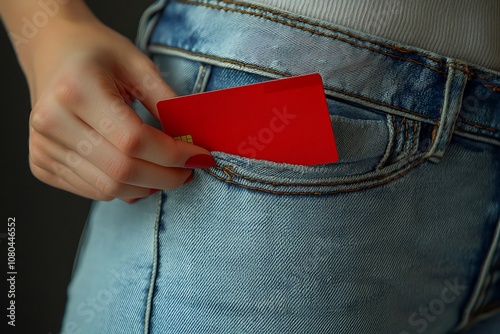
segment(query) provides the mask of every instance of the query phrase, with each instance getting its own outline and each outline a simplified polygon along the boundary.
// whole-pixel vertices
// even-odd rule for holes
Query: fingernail
[[[185,163],[185,167],[188,168],[209,168],[215,166],[216,163],[214,159],[211,155],[205,154],[200,154],[190,157]]]
[[[187,184],[188,183],[193,179],[194,175],[194,174],[192,171],[191,173],[186,179],[183,184]]]

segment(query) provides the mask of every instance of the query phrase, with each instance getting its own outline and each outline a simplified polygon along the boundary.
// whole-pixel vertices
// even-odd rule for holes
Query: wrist
[[[87,6],[82,0],[40,0],[34,1],[0,0],[0,13],[23,70],[29,67],[30,58],[36,54],[38,48],[42,45],[46,44],[48,40],[57,40],[62,35],[66,34],[69,27],[73,27],[79,24],[85,24],[91,22],[99,22]]]

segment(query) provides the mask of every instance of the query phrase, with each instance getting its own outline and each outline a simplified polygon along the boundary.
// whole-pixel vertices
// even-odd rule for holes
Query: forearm
[[[89,21],[95,21],[96,19],[83,0],[0,0],[0,16],[8,32],[22,67],[25,72],[30,62],[30,56],[35,53],[40,44],[46,44],[47,40],[46,35],[51,39],[57,39],[57,35],[65,32],[68,23],[75,23]]]

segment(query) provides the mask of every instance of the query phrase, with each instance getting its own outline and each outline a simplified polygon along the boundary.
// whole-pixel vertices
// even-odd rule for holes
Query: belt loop
[[[136,46],[140,49],[145,53],[148,54],[147,48],[152,31],[157,21],[160,17],[162,13],[161,12],[167,4],[168,0],[157,0],[147,8],[143,13],[140,19],[139,24],[138,30],[135,42]]]
[[[469,75],[467,65],[454,59],[448,59],[447,63],[448,73],[444,95],[440,119],[432,133],[432,141],[429,149],[425,156],[431,161],[437,163],[441,160],[450,142],[462,105],[463,95]]]

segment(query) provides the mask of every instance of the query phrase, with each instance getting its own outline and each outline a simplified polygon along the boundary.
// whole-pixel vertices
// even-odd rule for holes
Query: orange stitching
[[[406,118],[402,118],[402,121],[400,123],[400,125],[399,125],[395,134],[395,136],[398,136],[401,131],[404,124],[406,125],[407,120]]]
[[[163,48],[170,49],[186,53],[194,56],[198,56],[214,60],[221,61],[232,64],[240,66],[244,66],[250,68],[256,69],[270,73],[271,73],[285,77],[289,77],[290,74],[262,67],[255,65],[237,61],[230,59],[217,57],[215,56],[197,53],[179,48],[175,47],[158,44],[151,44],[151,46],[161,47]]]
[[[500,86],[495,86],[491,85],[487,84],[489,85],[482,85],[487,88],[491,88],[493,91],[494,92],[500,92]]]
[[[431,142],[429,146],[429,150],[432,147],[435,142],[435,140],[437,136],[437,132],[440,126],[440,124],[437,124],[433,129],[431,136]]]
[[[392,109],[398,110],[403,112],[431,120],[438,123],[438,119],[434,118],[430,116],[415,112],[402,108],[391,105],[384,102],[373,100],[369,98],[359,95],[341,90],[342,89],[333,88],[325,86],[325,90],[327,90],[343,94],[350,96],[379,105],[391,108]]]
[[[222,170],[223,172],[227,177],[229,181],[233,181],[232,175],[229,173],[234,173],[233,168],[232,166],[223,166]]]
[[[411,155],[413,151],[417,151],[418,147],[417,145],[418,141],[418,137],[419,138],[417,134],[418,128],[418,124],[420,123],[414,122],[413,123],[413,137],[412,144],[410,149],[410,153]]]
[[[460,122],[465,123],[476,128],[477,128],[489,131],[495,133],[499,133],[500,131],[496,129],[483,126],[475,124],[463,119],[460,119]]]
[[[316,30],[304,27],[278,19],[267,17],[262,14],[249,12],[238,9],[203,3],[194,3],[190,0],[176,0],[189,5],[194,5],[217,9],[227,11],[236,12],[244,14],[250,15],[262,18],[275,22],[298,29],[317,35],[332,38],[354,46],[367,49],[372,51],[378,53],[385,55],[408,62],[414,63],[421,66],[425,67],[431,70],[441,74],[446,73],[442,70],[436,69],[426,64],[410,59],[406,59],[402,57],[378,50],[374,48],[358,44],[343,38],[333,35],[316,31]]]
[[[487,81],[489,79],[487,77],[476,74],[475,75],[476,77],[481,80]]]
[[[493,92],[500,92],[500,86],[496,86],[489,84],[485,84],[481,83],[482,86],[486,88],[489,88],[493,90]],[[477,78],[481,80],[485,81],[489,80],[487,78],[482,76],[476,75]]]
[[[332,195],[340,193],[346,193],[358,191],[360,190],[373,188],[380,185],[386,184],[392,181],[405,175],[416,167],[427,160],[423,159],[411,165],[410,164],[406,165],[406,169],[400,169],[394,176],[376,183],[362,187],[350,189],[332,191],[324,193],[322,192],[292,192],[276,191],[243,185],[236,182],[227,180],[215,174],[209,169],[203,169],[215,178],[230,184],[236,185],[246,189],[260,191],[262,192],[280,195],[315,195],[319,196],[326,195]]]
[[[236,1],[218,0],[225,3],[237,5],[271,13],[285,18],[325,29],[331,31],[337,32],[358,40],[368,42],[372,44],[391,49],[404,53],[414,53],[422,57],[438,63],[441,68],[444,67],[443,61],[437,58],[412,50],[404,49],[400,46],[400,47],[386,45],[382,43],[348,33],[323,24],[316,23],[278,11],[273,10],[270,8],[243,3]],[[190,5],[196,5],[196,4],[204,6],[205,4],[201,4],[191,0],[177,0]],[[499,78],[498,76],[481,71],[482,74],[493,78]],[[211,7],[215,8],[224,9],[224,7],[206,4],[207,7]],[[469,70],[468,73],[473,76],[477,75]],[[247,13],[250,14],[254,14],[258,17],[260,15],[256,13]],[[459,69],[461,70],[467,73],[465,69]]]
[[[482,75],[490,77],[495,79],[500,77],[497,76],[486,72],[485,72],[478,70]],[[480,75],[475,73],[471,70],[469,71],[472,73],[474,73],[472,74],[480,78],[482,77],[480,76],[478,76]],[[483,76],[482,78],[484,78]]]
[[[328,30],[343,34],[352,38],[371,43],[372,44],[391,49],[404,53],[414,53],[422,57],[433,61],[437,63],[442,67],[445,65],[442,60],[423,54],[413,50],[404,49],[401,47],[388,46],[378,42],[359,36],[354,35],[347,32],[336,29],[330,26],[319,23],[314,23],[308,20],[282,12],[261,6],[239,2],[240,1],[222,0],[218,1],[231,4],[254,9],[267,12],[283,17],[287,19],[296,21]],[[186,2],[190,0],[181,0],[179,1]]]
[[[319,186],[333,186],[354,184],[362,182],[371,181],[386,177],[389,174],[380,174],[382,175],[374,176],[369,178],[361,179],[355,181],[333,182],[326,182],[310,184],[311,183],[294,183],[293,186],[302,186],[306,187]],[[244,175],[233,170],[232,166],[225,165],[221,167],[216,165],[214,168],[225,173],[225,170],[237,177],[250,181],[275,186],[287,186],[288,184],[281,182],[277,182],[267,181],[260,179],[255,178]],[[410,165],[412,161],[416,160],[420,160],[424,155],[419,155],[405,165],[399,168],[398,170],[402,170],[406,166]],[[234,182],[232,178],[230,179]]]
[[[405,143],[403,147],[394,158],[394,159],[392,160],[397,161],[400,156],[405,152],[408,145],[408,133],[409,129],[407,120],[408,119],[404,118],[405,128],[405,137],[404,139]],[[408,153],[410,153],[409,151]]]
[[[289,77],[290,74],[266,68],[260,66],[237,61],[230,59],[222,58],[210,55],[203,54],[190,51],[175,47],[158,44],[151,44],[151,46],[161,47],[163,48],[175,50],[181,52],[195,56],[199,56],[205,58],[237,65],[259,70],[266,72],[271,73],[284,77]],[[431,117],[423,114],[418,113],[402,108],[391,105],[384,102],[373,100],[369,98],[359,95],[344,91],[343,90],[325,86],[325,90],[326,90],[343,94],[376,104],[378,105],[387,107],[406,113],[432,120],[432,121],[437,122],[437,119]]]
[[[406,127],[407,122],[406,118],[402,118],[402,119],[398,127],[396,133],[395,131],[394,140],[398,142],[398,143],[400,142],[399,137],[400,134],[403,126],[404,124]],[[403,148],[400,149],[391,160],[392,162],[396,162],[398,157],[399,157],[404,149],[404,145]],[[391,150],[391,157],[393,153]]]
[[[245,185],[240,184],[234,181],[230,181],[219,176],[215,174],[211,171],[207,169],[202,169],[211,175],[212,176],[221,181],[241,187],[246,189],[260,191],[268,193],[283,195],[322,195],[322,193],[318,192],[279,192],[260,188],[247,186]]]
[[[195,56],[199,56],[205,58],[223,62],[255,69],[260,70],[264,72],[271,73],[284,77],[290,76],[290,74],[266,68],[251,64],[241,62],[229,59],[198,53],[193,52],[179,48],[175,47],[158,44],[151,44],[151,46],[155,46],[174,50]],[[398,107],[382,102],[378,101],[362,96],[347,92],[343,90],[325,86],[325,90],[347,95],[353,97],[382,106],[397,110],[403,112],[431,120],[437,123],[439,119]],[[500,132],[500,131],[495,129],[489,128],[479,125],[465,121],[461,121],[475,127],[488,130],[494,132]]]
[[[458,70],[467,74],[470,76],[470,71],[463,67],[453,66],[451,66],[451,65],[447,67],[452,68]]]
[[[411,50],[407,50],[400,47],[394,46],[385,46],[396,51],[403,53],[407,53],[408,54],[413,53],[415,52]],[[375,44],[377,44],[376,42]]]

